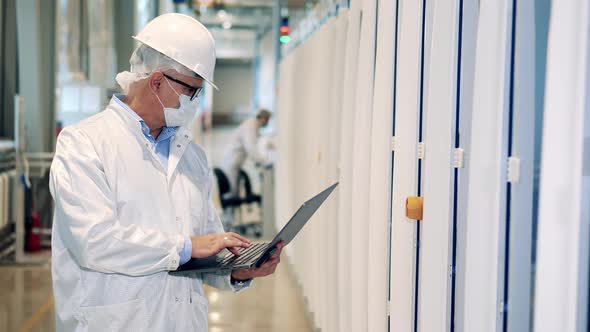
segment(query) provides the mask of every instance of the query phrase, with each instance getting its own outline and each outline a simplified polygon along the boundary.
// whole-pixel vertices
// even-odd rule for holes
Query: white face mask
[[[195,116],[197,112],[198,102],[198,97],[191,101],[189,96],[182,94],[177,93],[175,89],[171,85],[168,81],[168,79],[164,77],[166,81],[170,87],[179,97],[179,101],[180,105],[179,108],[175,108],[165,107],[158,96],[154,93],[156,97],[162,106],[164,111],[166,126],[171,127],[186,126],[192,121]]]

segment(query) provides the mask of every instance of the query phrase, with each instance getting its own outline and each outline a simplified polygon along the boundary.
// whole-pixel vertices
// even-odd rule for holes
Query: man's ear
[[[152,73],[149,77],[148,83],[149,87],[152,91],[157,92],[160,90],[163,78],[164,78],[163,74],[161,72],[157,71],[157,72]]]

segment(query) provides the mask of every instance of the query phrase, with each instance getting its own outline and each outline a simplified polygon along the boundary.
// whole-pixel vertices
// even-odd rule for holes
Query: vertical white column
[[[354,129],[353,122],[354,108],[356,96],[355,87],[351,82],[356,82],[357,72],[357,60],[359,49],[360,21],[360,0],[352,0],[348,12],[348,26],[345,57],[344,78],[345,85],[342,91],[343,103],[341,122],[340,161],[339,210],[340,224],[337,231],[338,241],[338,287],[340,300],[338,306],[340,328],[342,332],[351,332],[351,318],[353,314],[351,304],[351,297],[350,293],[352,288],[350,272],[351,258],[352,253],[350,245],[352,240],[351,229],[352,181],[352,169],[353,155],[352,150]]]
[[[293,94],[289,92],[294,91],[293,85],[295,73],[295,57],[291,55],[282,59],[280,67],[280,80],[279,84],[280,88],[277,98],[279,111],[277,115],[278,139],[277,147],[278,155],[276,166],[276,186],[275,191],[276,213],[276,229],[281,229],[286,223],[294,211],[293,196],[294,192],[293,175],[293,130],[293,118],[295,113],[293,109]],[[295,249],[298,245],[295,241],[293,244],[285,248],[285,250],[290,259],[291,264],[295,262]]]
[[[362,331],[367,330],[368,300],[367,276],[368,260],[369,194],[371,176],[370,171],[371,151],[368,147],[371,143],[371,125],[373,106],[373,90],[375,57],[376,5],[375,0],[362,0],[362,19],[357,68],[357,73],[355,93],[357,95],[354,114],[354,129],[352,183],[352,221],[351,225],[352,235],[350,246],[352,250],[351,258],[354,263],[349,266],[351,277],[351,304],[353,314],[351,323],[352,331]]]
[[[391,138],[393,130],[393,108],[395,33],[396,7],[397,1],[379,1],[377,29],[377,41],[373,103],[371,147],[371,178],[369,195],[370,199],[368,223],[368,267],[367,274],[368,304],[367,331],[387,331],[387,309],[388,293],[384,290],[388,289],[389,230],[391,214],[391,199],[392,163]]]
[[[296,70],[297,70],[295,87],[297,87],[298,95],[294,109],[296,113],[294,122],[295,130],[294,142],[296,151],[295,170],[295,195],[297,205],[309,198],[315,187],[314,179],[317,168],[314,152],[317,142],[317,122],[311,111],[317,110],[316,103],[318,103],[316,74],[320,69],[311,52],[317,44],[317,34],[315,33],[295,50],[297,58]],[[305,295],[308,301],[309,308],[313,315],[316,326],[319,322],[318,289],[318,254],[314,248],[317,224],[310,220],[310,224],[301,231],[299,237],[301,245],[298,251],[301,255],[298,263],[302,278]],[[304,129],[306,134],[302,135]]]
[[[453,215],[453,155],[455,128],[455,117],[457,102],[458,26],[459,1],[442,0],[434,7],[429,81],[424,83],[429,85],[428,106],[428,114],[425,125],[426,130],[425,137],[426,154],[424,164],[424,181],[423,185],[424,213],[421,228],[421,239],[418,325],[420,331],[447,331],[450,325],[450,270],[451,262]]]
[[[533,186],[534,164],[535,118],[535,43],[540,42],[540,36],[535,36],[535,19],[534,0],[517,0],[514,51],[513,109],[512,122],[512,150],[510,156],[518,165],[514,170],[520,174],[512,172],[510,202],[510,225],[508,241],[509,248],[507,256],[508,262],[508,274],[507,297],[505,301],[508,305],[507,327],[508,331],[530,331],[530,314],[532,299],[531,259],[533,224]]]
[[[464,319],[464,331],[495,331],[501,328],[503,308],[503,253],[506,195],[507,119],[510,63],[509,59],[512,9],[510,0],[489,0],[480,2],[478,31],[477,38],[471,146],[468,157],[470,162],[468,214],[466,236]]]
[[[552,1],[548,47],[544,123],[541,174],[535,293],[534,331],[587,331],[588,299],[589,212],[590,190],[590,120],[589,79],[590,3],[584,0]]]
[[[397,92],[395,104],[396,116],[395,125],[396,139],[394,163],[393,188],[391,256],[390,270],[391,268],[390,290],[391,306],[390,327],[391,331],[412,331],[413,321],[413,316],[415,265],[415,237],[416,223],[405,217],[405,204],[407,196],[416,196],[418,119],[419,110],[421,49],[422,19],[422,1],[408,0],[400,1],[397,76]]]
[[[334,64],[335,69],[333,78],[334,82],[334,88],[332,97],[334,100],[333,104],[334,112],[331,137],[332,160],[335,180],[339,180],[341,170],[339,166],[340,160],[340,135],[342,122],[338,120],[342,118],[343,102],[344,80],[345,64],[343,56],[338,56]],[[338,236],[341,226],[341,216],[339,212],[340,191],[337,191],[330,206],[332,207],[332,214],[329,218],[334,219],[332,231],[333,245],[334,255],[331,263],[334,265],[334,275],[331,281],[334,297],[331,302],[334,324],[331,330],[336,331],[342,331],[343,329],[339,316],[339,307],[343,293],[338,282],[339,278],[338,276],[340,269],[339,265],[341,261],[339,257],[344,254],[337,249],[346,244],[345,239]],[[337,54],[344,54],[346,48],[348,16],[341,13],[338,18],[337,35]]]
[[[460,111],[458,120],[459,148],[465,151],[470,151],[472,130],[471,129],[471,118],[473,110],[473,92],[475,65],[475,56],[477,33],[477,20],[479,12],[479,0],[463,0],[463,16],[461,36],[461,75],[459,103]],[[465,247],[466,243],[467,209],[469,194],[469,175],[470,161],[467,155],[463,160],[463,165],[457,171],[456,232],[455,245],[455,276],[454,304],[454,318],[451,323],[457,331],[464,331],[463,325],[464,319],[465,261],[466,252]]]
[[[342,95],[344,71],[344,52],[345,48],[347,16],[339,15],[334,21],[328,36],[333,42],[331,53],[328,58],[331,63],[327,66],[331,69],[329,76],[330,80],[327,87],[326,97],[330,102],[326,111],[328,117],[323,129],[328,132],[326,153],[324,157],[326,165],[323,179],[329,184],[337,182],[339,177],[338,166],[340,147],[340,119],[342,108]],[[325,262],[327,273],[323,280],[326,290],[326,318],[322,329],[326,331],[340,331],[338,320],[338,308],[339,298],[337,278],[338,272],[338,243],[340,239],[336,236],[340,223],[338,215],[338,200],[339,192],[338,189],[322,207],[324,212],[322,222],[324,236],[322,240],[325,245],[324,254],[326,258]]]

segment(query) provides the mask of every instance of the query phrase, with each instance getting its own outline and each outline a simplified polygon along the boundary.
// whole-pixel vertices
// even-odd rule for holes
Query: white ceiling
[[[272,27],[273,7],[277,0],[193,0],[192,7],[185,5],[178,6],[177,10],[193,16],[210,29],[216,41],[216,51],[219,59],[251,59],[254,55],[254,51],[256,35],[269,31]],[[306,3],[310,6],[319,0],[286,0],[289,12],[303,11]]]

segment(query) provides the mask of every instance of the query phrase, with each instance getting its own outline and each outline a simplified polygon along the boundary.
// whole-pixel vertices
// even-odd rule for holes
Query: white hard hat
[[[213,83],[213,74],[216,60],[215,51],[215,43],[211,34],[205,26],[192,17],[183,14],[175,13],[169,13],[158,16],[151,21],[133,38],[146,45],[167,56],[203,78],[207,82],[218,90],[217,86]]]

